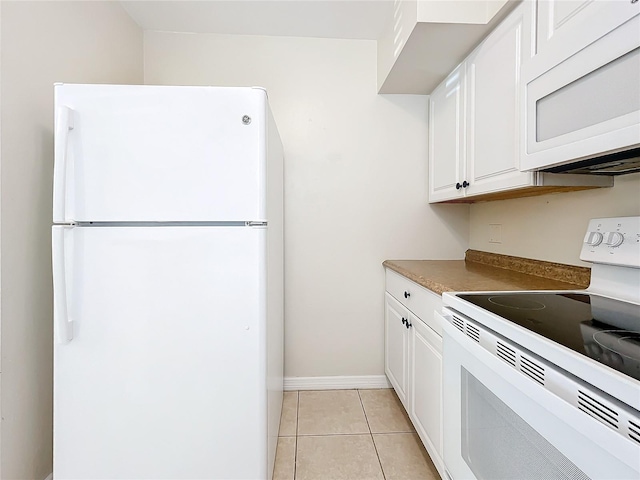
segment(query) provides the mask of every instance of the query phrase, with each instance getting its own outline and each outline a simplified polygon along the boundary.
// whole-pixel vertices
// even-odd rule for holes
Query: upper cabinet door
[[[435,202],[464,196],[464,189],[459,186],[464,176],[465,146],[465,66],[464,62],[452,72],[443,83],[438,86],[430,96],[429,121],[429,202]]]
[[[534,4],[530,2],[522,2],[487,38],[467,59],[468,106],[467,113],[467,172],[465,178],[469,184],[466,190],[466,196],[531,185],[531,173],[519,172],[519,156],[521,101],[520,86],[520,70],[523,59],[531,55],[531,35]]]
[[[535,78],[551,68],[626,22],[640,12],[640,3],[628,0],[537,0],[537,41],[535,47],[535,56],[529,64],[525,80]]]
[[[266,151],[265,142],[266,95],[263,89],[247,88],[93,85],[63,85],[55,86],[56,112],[56,139],[54,193],[54,222],[84,221],[232,221],[265,220],[265,180]]]

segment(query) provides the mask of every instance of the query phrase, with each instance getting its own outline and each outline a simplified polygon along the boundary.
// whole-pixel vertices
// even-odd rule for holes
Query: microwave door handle
[[[66,222],[66,211],[65,207],[66,199],[66,179],[67,175],[69,132],[74,129],[73,110],[66,106],[61,106],[56,109],[54,148],[53,211],[53,221],[62,223]]]
[[[73,338],[73,324],[69,314],[69,306],[71,305],[70,284],[70,267],[68,259],[72,256],[72,227],[61,226],[57,226],[52,228],[52,260],[54,300],[54,325],[57,343],[62,344],[68,344]]]

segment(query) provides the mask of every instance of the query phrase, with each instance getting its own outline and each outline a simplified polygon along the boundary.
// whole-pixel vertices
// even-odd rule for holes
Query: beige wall
[[[555,194],[519,199],[480,203],[471,206],[470,215],[470,235],[469,246],[473,249],[569,264],[586,266],[590,265],[579,260],[579,254],[588,223],[591,218],[640,215],[640,173],[616,177],[614,187],[586,191]],[[489,224],[501,224],[502,244],[489,243]]]
[[[3,480],[18,479],[43,479],[51,472],[52,448],[52,297],[50,245],[52,157],[53,82],[81,83],[142,83],[142,33],[117,2],[3,2],[1,18],[1,123],[1,223],[0,278],[2,289],[0,317],[1,327],[1,436],[0,476]]]
[[[462,258],[468,242],[468,206],[427,206],[427,96],[380,96],[376,94],[376,43],[371,41],[181,34],[145,32],[145,84],[256,85],[266,86],[285,149],[285,376],[383,375],[383,302],[384,280],[381,262],[387,258]]]

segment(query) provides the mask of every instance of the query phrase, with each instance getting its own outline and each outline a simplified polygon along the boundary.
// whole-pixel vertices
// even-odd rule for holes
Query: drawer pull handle
[[[405,324],[405,325],[408,330],[411,326],[412,328],[412,324],[409,322],[408,318]]]
[[[402,320],[401,318],[403,324],[406,325],[408,322],[408,320],[403,317],[402,316]]]
[[[404,298],[406,299],[410,297],[410,292],[406,291],[404,293]]]

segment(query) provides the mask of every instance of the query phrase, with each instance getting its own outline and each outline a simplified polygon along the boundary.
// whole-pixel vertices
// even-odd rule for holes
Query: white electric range
[[[446,473],[451,479],[602,478],[640,478],[640,216],[591,220],[585,236],[580,258],[593,264],[590,287],[585,290],[551,292],[547,291],[448,293],[443,294],[444,310],[443,362],[444,458]]]

